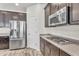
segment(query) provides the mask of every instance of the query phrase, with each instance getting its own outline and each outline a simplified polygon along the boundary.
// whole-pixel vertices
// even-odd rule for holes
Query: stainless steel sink
[[[57,43],[58,44],[66,45],[67,44],[71,44],[72,42],[68,40],[57,37],[45,37],[48,39],[52,41]]]
[[[53,37],[46,37],[46,38],[51,40],[56,39],[60,39],[57,37],[51,36]]]

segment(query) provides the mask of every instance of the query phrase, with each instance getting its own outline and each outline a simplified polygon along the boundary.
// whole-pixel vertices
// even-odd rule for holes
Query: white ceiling
[[[0,3],[0,5],[3,5],[7,7],[7,6],[16,7],[22,8],[26,8],[32,5],[37,4],[35,3],[19,3],[18,2],[19,6],[14,5],[17,3]]]
[[[14,5],[17,3],[0,3],[0,11],[1,9],[4,10],[8,10],[15,11],[26,12],[26,8],[27,8],[32,5],[35,5],[37,3],[19,3],[19,5],[18,6]]]

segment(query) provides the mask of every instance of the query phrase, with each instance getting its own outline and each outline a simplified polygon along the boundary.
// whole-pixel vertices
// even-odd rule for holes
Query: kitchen
[[[1,35],[0,52],[1,53],[5,51],[6,52],[10,52],[10,54],[4,53],[1,55],[11,55],[11,53],[13,53],[12,55],[18,55],[18,54],[26,56],[30,54],[31,56],[31,54],[35,56],[41,56],[39,55],[44,56],[78,56],[79,54],[79,52],[76,51],[79,50],[79,41],[78,37],[79,39],[78,33],[79,35],[79,27],[78,29],[79,23],[79,15],[78,17],[79,13],[78,14],[79,7],[79,3],[17,3],[19,4],[15,3],[16,4],[12,3],[2,3],[4,4],[0,4],[0,34]],[[4,7],[7,5],[9,7]],[[16,53],[15,53],[12,51],[16,51]],[[2,44],[4,45],[1,45]],[[31,51],[32,50],[34,51]]]

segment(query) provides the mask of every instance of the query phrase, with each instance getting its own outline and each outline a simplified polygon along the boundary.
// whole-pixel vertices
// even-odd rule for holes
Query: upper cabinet
[[[26,13],[19,13],[19,19],[22,21],[26,21]]]
[[[3,27],[4,26],[4,22],[3,17],[4,19],[3,14],[0,10],[0,27]]]
[[[70,24],[79,24],[79,3],[72,3],[69,5],[70,9]]]
[[[53,3],[51,3],[50,13],[53,14],[57,11],[58,11],[58,2],[57,4]]]
[[[51,9],[50,13],[53,14],[62,8],[68,5],[66,4],[68,3],[51,3],[51,8],[49,9]]]
[[[20,19],[19,18],[19,14],[16,12],[11,12],[11,20],[15,20],[19,21]]]
[[[9,27],[9,20],[11,20],[11,16],[10,12],[4,11],[3,14],[4,26],[5,27]]]
[[[9,27],[9,21],[11,17],[10,18],[10,13],[6,11],[0,11],[0,27]]]
[[[14,20],[21,21],[26,21],[26,13],[15,12],[7,11],[0,10],[0,27],[8,27],[8,29],[10,25],[9,22],[10,20]]]
[[[11,12],[11,20],[23,21],[27,20],[26,19],[26,13],[22,13],[16,12]]]
[[[61,10],[60,9],[67,6],[69,4],[65,3],[59,3],[59,8],[57,9]]]
[[[52,4],[48,3],[46,7],[44,8],[45,12],[45,27],[48,27],[48,17],[50,14],[50,10],[51,6],[50,5]]]
[[[68,5],[66,4],[68,3],[60,3],[62,4],[58,3],[48,3],[44,9],[45,11],[45,27],[49,27],[48,20],[49,22],[48,16],[49,18],[49,15],[53,14],[62,8]]]
[[[72,25],[77,24],[79,24],[79,3],[48,3],[45,8],[44,11],[45,9],[45,27],[49,27],[48,21],[49,21],[48,17],[49,19],[49,15],[56,13],[58,10],[62,9],[62,8],[67,6],[68,8],[68,16],[67,14],[68,18],[68,23],[70,24],[74,24]]]

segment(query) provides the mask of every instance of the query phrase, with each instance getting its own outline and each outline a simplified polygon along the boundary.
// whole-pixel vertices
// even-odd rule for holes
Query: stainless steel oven
[[[68,17],[68,12],[67,7],[65,7],[61,9],[55,13],[49,16],[49,26],[55,26],[65,24],[67,24],[68,19],[67,15]]]

